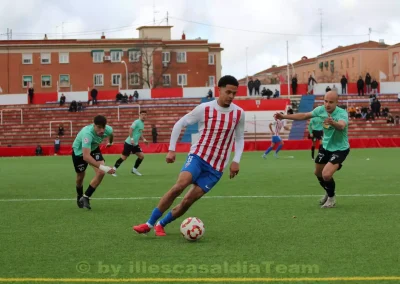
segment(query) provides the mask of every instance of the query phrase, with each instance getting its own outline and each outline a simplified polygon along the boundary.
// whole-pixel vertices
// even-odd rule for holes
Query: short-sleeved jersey
[[[330,125],[322,124],[324,133],[322,144],[324,149],[331,152],[336,151],[341,151],[346,150],[350,148],[348,136],[348,115],[346,111],[340,107],[336,107],[331,116],[333,120],[337,122],[340,121],[345,121],[346,125],[344,129],[340,131],[336,129]],[[318,117],[323,121],[328,118],[328,114],[324,106],[320,106],[315,108],[312,112],[312,118]]]
[[[309,133],[312,134],[312,131],[319,131],[323,130],[323,119],[322,119],[319,117],[315,117],[311,119],[308,126]]]
[[[280,133],[282,129],[286,124],[286,120],[274,120],[276,121],[272,122],[272,129],[274,133],[273,135],[275,136],[279,136]]]
[[[138,119],[132,123],[131,127],[133,130],[133,134],[134,144],[135,146],[138,145],[140,137],[141,137],[144,129],[144,123],[142,120]],[[129,135],[125,141],[126,143],[131,144],[130,137]]]
[[[75,156],[81,156],[83,155],[82,148],[90,148],[91,150],[92,151],[96,149],[106,137],[109,137],[113,132],[112,126],[106,125],[104,133],[102,136],[98,136],[95,132],[93,123],[91,124],[82,128],[80,132],[77,135],[73,143],[73,149]]]

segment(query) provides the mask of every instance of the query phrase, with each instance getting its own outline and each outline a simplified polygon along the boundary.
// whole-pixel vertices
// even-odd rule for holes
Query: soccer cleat
[[[115,173],[113,174],[112,175],[112,176],[117,177],[117,174]],[[114,167],[112,168],[116,171],[117,170],[116,167]]]
[[[139,172],[138,171],[137,169],[133,168],[131,171],[131,173],[135,174],[136,175],[141,176],[143,175]]]
[[[83,204],[80,200],[82,196],[77,196],[77,205],[79,208],[83,208]]]
[[[264,153],[261,157],[264,159],[266,159],[266,155]]]
[[[159,224],[158,224],[154,227],[155,233],[155,235],[158,236],[166,236],[166,234],[164,228],[164,227]]]
[[[325,204],[328,198],[328,194],[326,194],[320,199],[319,204],[321,205]]]
[[[274,157],[278,159],[279,158],[277,152],[276,154],[275,152]]]
[[[89,200],[89,198],[84,196],[82,197],[81,197],[79,201],[82,203],[82,208],[86,208],[90,210],[91,208]]]
[[[150,232],[151,228],[145,223],[146,224],[142,224],[135,226],[133,226],[133,229],[136,233],[141,234],[148,234],[146,233]]]
[[[328,197],[328,198],[324,205],[321,206],[321,208],[334,208],[336,206],[335,197]]]

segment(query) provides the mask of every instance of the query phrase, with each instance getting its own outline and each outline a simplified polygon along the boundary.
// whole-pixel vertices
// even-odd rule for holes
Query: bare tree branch
[[[168,62],[165,67],[162,61],[162,54],[160,62],[154,62],[154,56],[156,52],[161,51],[162,53],[163,44],[155,43],[144,41],[142,44],[134,46],[139,49],[140,56],[139,63],[141,62],[143,64],[134,63],[135,69],[135,73],[137,73],[140,81],[142,82],[142,85],[145,85],[149,88],[155,88],[160,85],[163,85],[163,76],[170,68],[170,62]]]

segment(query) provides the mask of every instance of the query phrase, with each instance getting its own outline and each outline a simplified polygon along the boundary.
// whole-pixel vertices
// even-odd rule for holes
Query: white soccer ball
[[[181,233],[184,238],[190,241],[194,241],[198,240],[203,237],[203,236],[205,232],[205,228],[203,223],[199,218],[195,217],[189,217],[182,222],[180,228]]]

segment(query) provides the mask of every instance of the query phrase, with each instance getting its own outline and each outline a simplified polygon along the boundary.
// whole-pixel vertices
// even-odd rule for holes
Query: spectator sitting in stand
[[[273,97],[274,98],[278,98],[280,94],[278,90],[276,89],[274,94]]]
[[[138,101],[139,95],[139,94],[137,90],[135,90],[133,96],[133,100],[134,102]]]
[[[395,122],[394,118],[391,113],[388,113],[387,120],[387,124],[394,124]]]
[[[77,104],[77,111],[83,111],[83,106],[81,101],[80,100]]]
[[[70,105],[69,110],[71,112],[76,112],[77,110],[77,102],[74,100],[73,100]]]
[[[123,98],[123,96],[119,91],[116,96],[116,102],[122,102]]]

